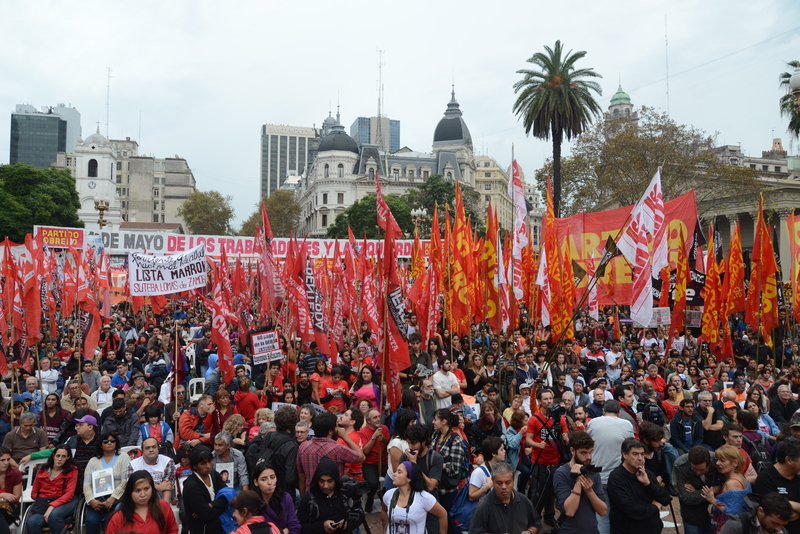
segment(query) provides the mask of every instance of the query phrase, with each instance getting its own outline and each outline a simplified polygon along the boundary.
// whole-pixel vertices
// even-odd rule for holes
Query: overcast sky
[[[620,81],[636,106],[647,105],[667,110],[665,15],[669,41],[669,111],[675,120],[718,134],[718,144],[739,144],[751,156],[771,147],[773,132],[789,151],[788,121],[780,116],[778,78],[789,60],[800,59],[800,4],[796,1],[642,1],[480,2],[475,1],[335,2],[233,2],[207,1],[59,2],[0,2],[0,164],[9,162],[10,113],[19,102],[36,105],[71,104],[81,112],[84,138],[95,131],[98,120],[105,135],[107,68],[111,68],[109,133],[112,138],[139,138],[141,154],[186,157],[201,190],[215,189],[232,196],[238,223],[250,216],[259,191],[260,126],[265,123],[318,127],[338,100],[347,131],[356,117],[377,114],[378,49],[384,50],[385,115],[401,121],[401,144],[418,151],[430,151],[433,132],[449,100],[452,80],[477,153],[487,153],[507,167],[513,143],[518,160],[530,177],[552,152],[550,144],[527,137],[512,111],[517,69],[527,68],[526,58],[561,39],[567,49],[588,51],[579,65],[602,73],[600,105],[605,110]]]

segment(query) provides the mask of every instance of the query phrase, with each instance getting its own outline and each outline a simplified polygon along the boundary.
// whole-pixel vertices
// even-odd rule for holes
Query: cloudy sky
[[[530,176],[551,152],[550,144],[527,137],[511,109],[515,98],[512,87],[528,57],[561,38],[567,48],[589,52],[580,65],[602,73],[600,105],[605,109],[620,80],[635,104],[668,109],[675,119],[718,135],[718,143],[739,144],[751,156],[770,148],[772,137],[782,137],[788,151],[787,120],[780,116],[778,78],[789,60],[800,59],[800,3],[793,1],[642,1],[480,2],[475,1],[335,2],[236,2],[184,1],[92,2],[58,1],[16,2],[0,2],[0,161],[8,163],[10,115],[16,104],[50,105],[69,103],[80,110],[84,137],[94,132],[98,120],[105,135],[107,68],[112,68],[109,129],[111,138],[138,137],[141,122],[140,153],[163,157],[181,156],[188,160],[201,190],[215,189],[232,196],[239,222],[251,213],[259,191],[259,136],[262,123],[317,127],[339,101],[343,123],[348,129],[356,117],[374,115],[377,109],[378,50],[384,50],[385,115],[401,121],[401,143],[419,151],[430,151],[433,131],[447,104],[452,81],[477,151],[489,154],[506,167],[514,144],[518,160]],[[669,41],[669,102],[666,82],[665,15]]]

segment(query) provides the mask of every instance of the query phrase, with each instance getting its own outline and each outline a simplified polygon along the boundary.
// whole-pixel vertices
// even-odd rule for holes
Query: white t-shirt
[[[620,448],[625,438],[634,436],[634,429],[629,421],[614,416],[604,416],[592,419],[589,423],[587,431],[595,442],[592,458],[594,464],[602,467],[601,476],[602,483],[606,484],[611,471],[621,464]]]
[[[143,470],[147,471],[152,477],[156,485],[160,484],[164,481],[166,472],[169,464],[174,463],[172,459],[164,455],[159,455],[156,464],[150,465],[145,462],[144,457],[140,457],[132,460],[130,464],[132,472]],[[173,491],[175,482],[174,477],[175,469],[173,465],[171,471],[172,475]],[[159,498],[161,498],[161,492],[159,492]]]
[[[393,488],[385,493],[383,501],[389,512],[390,523],[387,530],[386,534],[425,534],[427,514],[437,503],[436,499],[431,494],[426,491],[415,493],[413,501],[410,507],[406,508],[397,507],[390,509],[392,497],[398,488]]]
[[[446,375],[442,372],[438,372],[433,375],[432,383],[434,390],[439,389],[443,389],[448,390],[458,386],[458,379],[451,371]],[[443,398],[439,398],[438,395],[434,394],[435,405],[436,409],[449,408],[452,404],[451,396],[449,395]]]
[[[610,383],[612,383],[618,379],[621,375],[621,371],[624,360],[615,368],[617,369],[612,368],[611,365],[616,363],[621,355],[620,353],[615,353],[609,350],[605,355],[606,363],[607,365],[606,370],[606,374]]]
[[[476,487],[481,488],[485,485],[490,476],[485,472],[489,469],[484,465],[475,468],[472,473],[470,477],[469,484]]]
[[[403,453],[409,448],[407,441],[401,439],[397,437],[393,437],[387,445],[387,453],[393,448],[397,448]],[[394,480],[394,471],[391,467],[387,471],[387,476],[392,480]]]

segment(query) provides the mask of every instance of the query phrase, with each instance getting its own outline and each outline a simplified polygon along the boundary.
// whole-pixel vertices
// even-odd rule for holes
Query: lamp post
[[[794,72],[789,81],[789,85],[792,92],[795,98],[794,106],[796,111],[800,113],[800,67],[795,67]]]
[[[110,203],[108,199],[96,197],[94,201],[95,208],[99,213],[98,223],[101,230],[104,228],[108,221],[104,218],[104,214],[108,211],[110,207]]]
[[[411,210],[412,223],[413,221],[416,233],[420,233],[420,227],[423,222],[427,220],[428,216],[427,210],[424,208]]]

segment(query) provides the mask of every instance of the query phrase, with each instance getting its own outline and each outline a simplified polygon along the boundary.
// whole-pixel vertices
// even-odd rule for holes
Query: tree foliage
[[[591,123],[593,116],[600,114],[600,108],[591,93],[603,94],[598,82],[586,79],[603,77],[590,68],[576,69],[575,64],[587,55],[585,51],[565,52],[561,41],[557,40],[554,48],[544,46],[546,53],[537,52],[526,61],[535,66],[537,70],[523,69],[516,72],[524,78],[514,84],[514,91],[519,94],[512,110],[522,119],[526,134],[532,133],[537,138],[548,140],[552,137],[553,147],[553,193],[555,214],[559,217],[561,197],[561,147],[564,137],[568,140],[581,134]]]
[[[327,236],[331,238],[348,239],[348,225],[349,225],[357,239],[361,239],[365,233],[368,239],[383,238],[383,231],[377,224],[377,204],[375,195],[368,195],[347,208],[344,212],[338,215],[332,225],[328,227]],[[384,196],[385,200],[402,231],[409,236],[413,233],[413,225],[410,214],[411,208],[405,198],[390,194]]]
[[[579,137],[564,168],[563,178],[569,210],[562,215],[569,215],[582,211],[594,211],[633,204],[639,199],[658,168],[662,166],[661,179],[665,200],[674,198],[694,189],[700,215],[709,210],[717,211],[740,204],[743,197],[751,197],[763,190],[763,185],[751,169],[722,163],[714,150],[715,138],[694,127],[678,124],[667,115],[650,108],[643,107],[638,113],[638,124],[624,120],[600,122]],[[552,162],[548,161],[544,168],[537,170],[536,179],[540,190],[545,191],[547,175]]]
[[[206,192],[195,190],[189,197],[178,209],[177,215],[183,219],[190,234],[201,235],[234,235],[230,225],[234,212],[231,204],[232,196],[225,196],[214,190]]]
[[[790,84],[790,79],[793,74],[794,68],[800,67],[800,61],[794,60],[787,63],[791,70],[780,74],[779,79],[779,84],[782,89],[785,89],[786,93],[780,100],[780,108],[782,116],[786,116],[790,119],[788,131],[796,137],[800,137],[800,112],[795,106],[795,98],[791,91]]]
[[[404,197],[412,209],[425,209],[428,214],[428,220],[420,226],[423,236],[429,236],[431,219],[436,205],[438,205],[441,223],[444,224],[444,212],[449,209],[450,216],[453,217],[455,206],[455,183],[447,180],[438,174],[433,174],[425,181],[407,191]],[[471,218],[472,224],[482,229],[485,218],[481,196],[476,190],[462,188],[462,195],[464,199],[465,211],[467,217]]]
[[[85,224],[77,218],[80,205],[75,179],[68,170],[55,168],[37,169],[30,165],[16,164],[0,166],[0,237],[5,236],[18,243],[23,242],[26,234],[33,233],[33,225],[44,225],[82,228]]]
[[[277,190],[269,197],[264,197],[264,203],[274,237],[287,237],[296,232],[301,220],[302,207],[297,201],[293,192],[284,190]],[[255,210],[243,224],[239,232],[240,236],[254,236],[256,227],[262,223],[260,203],[257,203]]]

